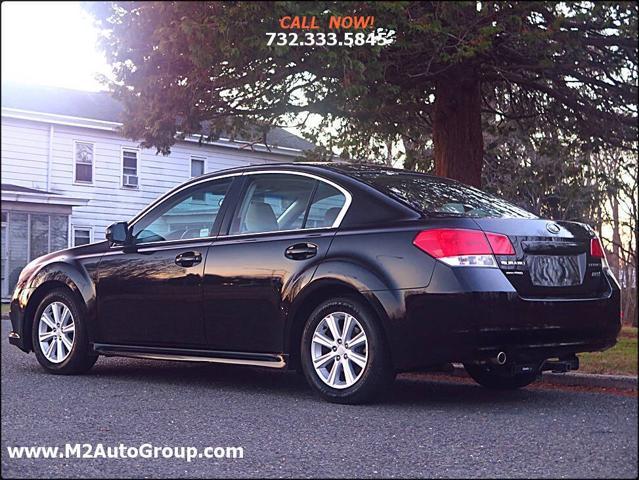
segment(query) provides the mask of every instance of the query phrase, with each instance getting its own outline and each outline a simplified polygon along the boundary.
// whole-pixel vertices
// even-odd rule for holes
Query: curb
[[[542,375],[541,382],[546,384],[572,386],[581,386],[605,388],[612,388],[622,390],[637,391],[638,378],[635,376],[598,374],[589,374],[573,372],[561,374],[547,372]]]
[[[545,372],[537,383],[554,385],[575,386],[605,388],[612,388],[622,390],[637,391],[638,380],[637,376],[616,375],[594,374],[589,374],[573,372],[563,373],[557,373]],[[454,371],[441,373],[455,377],[460,377],[469,378],[462,365],[454,364]]]

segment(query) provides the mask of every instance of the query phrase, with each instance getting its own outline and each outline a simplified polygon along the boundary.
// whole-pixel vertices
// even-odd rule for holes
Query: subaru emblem
[[[552,234],[556,234],[560,232],[560,226],[557,224],[552,222],[548,222],[546,225],[546,229]]]

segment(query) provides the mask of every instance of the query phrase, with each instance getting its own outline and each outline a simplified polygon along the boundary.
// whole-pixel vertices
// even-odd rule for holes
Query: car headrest
[[[337,207],[332,207],[327,210],[324,215],[324,226],[328,227],[333,225],[339,214],[341,210],[341,208]]]
[[[254,201],[250,203],[247,211],[244,224],[245,224],[245,232],[260,232],[277,231],[279,228],[276,217],[271,206],[264,202]]]

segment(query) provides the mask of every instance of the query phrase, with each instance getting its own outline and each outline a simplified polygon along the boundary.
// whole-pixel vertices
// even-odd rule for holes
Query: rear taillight
[[[499,255],[515,255],[515,251],[513,246],[509,239],[506,235],[491,233],[485,233],[486,236],[494,254]]]
[[[590,253],[591,257],[605,259],[605,256],[603,248],[599,239],[600,238],[592,238],[590,242]]]
[[[516,254],[508,236],[474,230],[456,229],[433,229],[420,232],[413,241],[414,245],[435,258],[451,266],[467,266],[496,267],[497,264],[493,254],[504,255],[511,255]]]

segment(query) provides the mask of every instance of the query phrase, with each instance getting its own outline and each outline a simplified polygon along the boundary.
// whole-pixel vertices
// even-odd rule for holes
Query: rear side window
[[[536,216],[499,198],[485,193],[478,189],[446,179],[389,170],[390,171],[360,171],[351,174],[355,177],[392,196],[402,200],[416,209],[426,214],[435,216],[468,217],[536,218]]]
[[[230,229],[230,234],[260,233],[331,227],[335,225],[346,202],[344,194],[337,189],[321,181],[305,176],[286,174],[260,174],[252,175]]]
[[[320,182],[316,191],[310,207],[306,223],[304,228],[325,228],[333,226],[336,222],[340,213],[344,207],[346,199],[343,193],[334,187],[323,182]]]
[[[283,174],[261,174],[259,175],[252,175],[237,215],[231,227],[230,234],[260,233],[299,229],[302,227],[309,202],[316,186],[317,181],[308,177]]]

